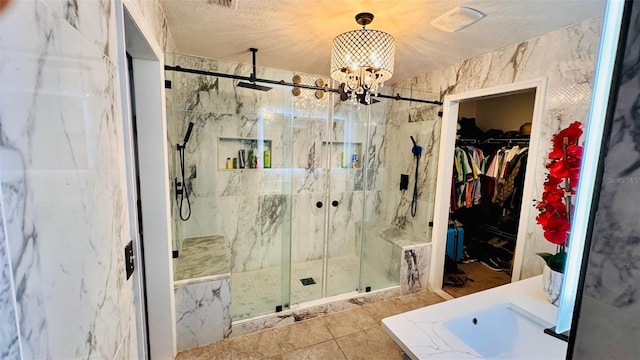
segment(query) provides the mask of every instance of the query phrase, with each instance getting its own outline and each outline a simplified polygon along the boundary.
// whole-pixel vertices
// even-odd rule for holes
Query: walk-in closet
[[[454,154],[445,263],[444,267],[443,290],[453,296],[458,297],[511,282],[521,209],[531,204],[522,204],[523,189],[526,176],[526,168],[535,100],[535,89],[481,99],[473,99],[459,102],[457,137]]]

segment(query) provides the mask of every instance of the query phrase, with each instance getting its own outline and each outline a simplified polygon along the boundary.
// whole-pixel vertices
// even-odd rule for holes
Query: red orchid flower
[[[544,231],[544,237],[553,244],[566,245],[570,228],[567,205],[565,201],[566,192],[574,194],[578,183],[583,152],[583,147],[577,143],[583,133],[580,122],[575,122],[560,131],[552,137],[553,148],[549,155],[550,162],[546,166],[549,171],[544,187],[542,198],[535,206],[540,211],[536,219],[537,223],[541,225]]]

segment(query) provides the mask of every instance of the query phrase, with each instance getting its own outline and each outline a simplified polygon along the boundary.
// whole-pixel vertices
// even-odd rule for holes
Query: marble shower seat
[[[231,332],[231,316],[230,312],[231,295],[230,249],[224,236],[215,235],[203,237],[187,238],[183,242],[179,258],[175,259],[174,280],[177,349],[180,351],[213,343],[229,336]]]
[[[179,258],[175,259],[176,263],[174,274],[174,281],[177,281],[202,277],[230,273],[230,251],[225,237],[220,235],[191,238],[185,239],[179,253]]]
[[[387,286],[399,283],[402,293],[409,293],[427,289],[427,277],[430,258],[431,244],[429,238],[423,239],[404,230],[388,224],[374,223],[366,223],[365,228],[365,255],[364,260],[369,268],[374,267],[383,271],[386,278],[391,280],[394,284],[383,284]]]

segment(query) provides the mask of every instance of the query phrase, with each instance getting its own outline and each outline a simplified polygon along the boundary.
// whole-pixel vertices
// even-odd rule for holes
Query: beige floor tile
[[[336,339],[337,342],[343,352],[349,360],[355,360],[359,359],[368,360],[374,360],[401,359],[403,352],[395,343],[379,326],[373,328]]]
[[[366,312],[361,308],[354,309],[343,311],[333,314],[324,317],[325,323],[327,327],[335,338],[341,337],[346,335],[365,330],[378,325],[378,323]]]
[[[329,360],[342,360],[346,359],[335,340],[332,340],[300,349],[292,352],[285,353],[281,356],[283,360]]]
[[[300,349],[333,339],[333,337],[326,326],[323,318],[316,318],[292,324],[285,327],[274,329],[276,340],[282,352],[288,352]]]
[[[446,300],[432,292],[428,291],[423,291],[414,293],[398,297],[400,298],[398,299],[408,306],[410,310],[416,309],[431,305],[437,303],[445,301]]]
[[[280,355],[281,352],[276,340],[275,330],[268,330],[259,332],[225,340],[228,344],[230,350],[233,354],[234,358],[239,359],[262,359]]]
[[[231,351],[228,343],[224,341],[220,341],[220,342],[205,346],[187,350],[177,354],[176,360],[231,360],[235,359]]]
[[[410,310],[409,306],[408,306],[397,298],[387,300],[373,303],[365,305],[362,307],[364,311],[368,313],[379,324],[383,318],[405,312]]]

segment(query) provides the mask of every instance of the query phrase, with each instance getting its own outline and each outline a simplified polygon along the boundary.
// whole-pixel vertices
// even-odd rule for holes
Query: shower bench
[[[366,223],[364,227],[365,236],[364,245],[364,254],[365,269],[376,272],[384,272],[384,277],[388,283],[373,287],[379,288],[400,283],[402,293],[409,293],[427,289],[427,282],[431,251],[431,243],[429,238],[422,239],[404,230],[389,224],[375,223]],[[365,282],[369,280],[365,271]]]

